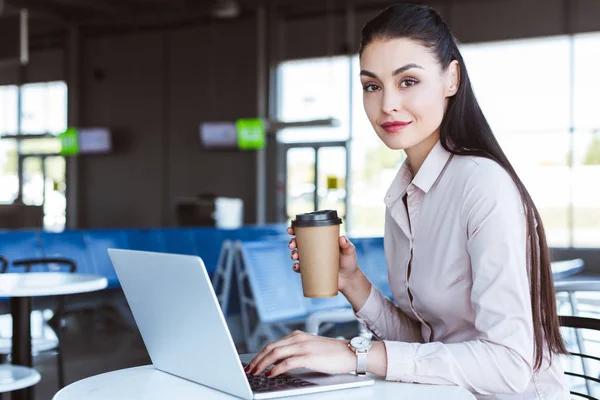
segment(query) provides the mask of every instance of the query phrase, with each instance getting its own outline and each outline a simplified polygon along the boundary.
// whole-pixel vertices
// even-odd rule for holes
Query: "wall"
[[[254,153],[204,151],[199,143],[198,124],[203,121],[231,121],[237,118],[255,115],[256,72],[254,58],[255,37],[253,21],[162,32],[144,33],[86,39],[83,43],[82,88],[82,126],[109,126],[114,129],[117,151],[111,155],[96,157],[85,157],[80,160],[80,227],[148,227],[174,224],[174,205],[177,198],[194,196],[200,193],[214,193],[221,196],[238,197],[244,199],[247,222],[253,222],[255,203]]]
[[[80,215],[79,222],[80,227],[96,227],[159,226],[161,221],[162,171],[166,168],[162,137],[165,133],[165,98],[164,93],[165,77],[164,44],[167,35],[159,33],[141,35],[131,35],[123,37],[108,37],[83,41],[81,74],[82,78],[80,122],[81,126],[108,126],[114,129],[114,139],[118,150],[111,155],[81,157],[79,161],[79,178],[80,210],[85,211]]]
[[[17,64],[5,65],[0,65],[0,85],[17,85],[21,83],[57,80],[66,80],[65,61],[65,51],[61,48],[51,48],[35,51],[30,53],[30,57],[29,64],[21,69]],[[23,75],[19,76],[20,72]]]

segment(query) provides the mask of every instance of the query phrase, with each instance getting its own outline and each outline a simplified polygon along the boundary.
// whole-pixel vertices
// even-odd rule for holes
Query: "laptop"
[[[350,374],[336,375],[322,374],[303,369],[293,370],[281,377],[269,378],[263,376],[255,377],[244,372],[244,366],[251,361],[253,354],[238,355],[206,269],[201,257],[114,249],[107,250],[148,352],[156,369],[244,399],[266,399],[373,385],[373,377]]]

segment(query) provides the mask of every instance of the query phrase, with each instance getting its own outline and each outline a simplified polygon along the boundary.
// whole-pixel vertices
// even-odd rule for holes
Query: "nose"
[[[383,102],[382,106],[383,110],[386,114],[390,114],[394,112],[398,112],[401,107],[401,100],[399,96],[391,90],[385,91],[384,89],[383,98]]]

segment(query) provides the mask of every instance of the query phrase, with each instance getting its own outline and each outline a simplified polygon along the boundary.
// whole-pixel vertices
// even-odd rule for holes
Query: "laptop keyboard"
[[[295,389],[312,386],[316,386],[316,384],[311,382],[294,377],[285,373],[273,378],[267,378],[264,371],[262,374],[257,376],[247,373],[246,376],[250,384],[252,391],[257,393],[264,392],[283,390]],[[246,367],[247,363],[242,365]]]

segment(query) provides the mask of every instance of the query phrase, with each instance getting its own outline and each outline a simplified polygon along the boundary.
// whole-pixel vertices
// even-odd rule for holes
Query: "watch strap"
[[[357,363],[356,374],[359,375],[366,375],[367,370],[368,358],[368,352],[366,351],[361,351],[357,350],[355,351],[357,358]]]

